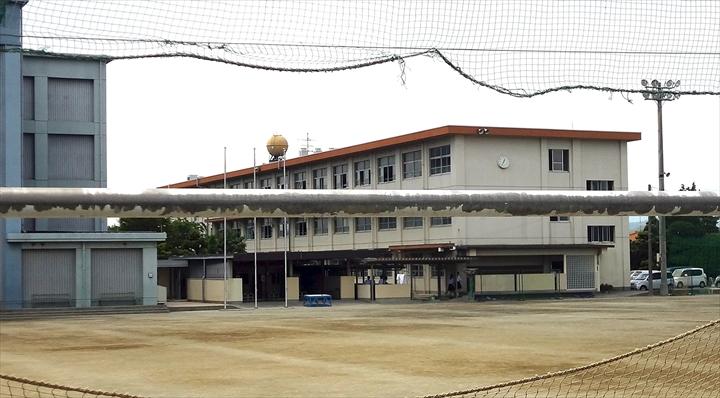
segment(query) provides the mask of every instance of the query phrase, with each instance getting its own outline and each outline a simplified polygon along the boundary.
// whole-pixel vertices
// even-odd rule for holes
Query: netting
[[[589,398],[622,397],[720,397],[720,319],[667,340],[606,360],[585,366],[553,373],[485,387],[429,396],[434,398],[449,397],[531,397],[536,398],[585,397]],[[663,316],[661,312],[656,316]]]
[[[720,323],[719,319],[664,341],[589,365],[548,374],[479,388],[427,396],[426,398],[462,397],[515,397],[552,398],[571,397],[602,398],[613,397],[621,398],[634,397],[686,397],[707,398],[720,397]],[[139,398],[132,395],[69,387],[4,375],[0,374],[0,398],[15,397],[19,398],[102,397]]]
[[[64,386],[0,374],[0,398],[105,398],[140,398],[140,397],[123,393],[109,392]]]
[[[682,85],[673,92],[684,94],[720,94],[720,2],[714,0],[685,2],[652,0],[603,1],[577,0],[502,0],[488,1],[458,0],[374,1],[221,1],[161,0],[149,1],[101,0],[96,1],[58,0],[32,0],[24,8],[23,45],[27,51],[114,59],[148,57],[186,56],[272,70],[309,72],[342,70],[395,61],[403,65],[405,59],[423,55],[438,57],[463,76],[475,83],[514,96],[532,96],[559,90],[582,88],[611,91],[642,92],[641,79],[680,80]]]

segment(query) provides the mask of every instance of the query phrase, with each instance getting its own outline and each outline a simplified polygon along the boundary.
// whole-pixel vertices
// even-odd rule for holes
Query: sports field
[[[148,396],[167,397],[293,396],[316,397],[416,396],[474,387],[572,367],[606,358],[677,335],[709,321],[720,318],[720,295],[683,297],[603,297],[586,299],[478,302],[420,302],[397,304],[336,303],[332,308],[272,308],[107,316],[39,320],[5,321],[0,324],[0,373],[60,384]]]

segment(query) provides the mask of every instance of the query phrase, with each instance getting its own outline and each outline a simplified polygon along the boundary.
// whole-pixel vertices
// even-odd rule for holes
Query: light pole
[[[664,85],[657,80],[653,80],[649,83],[644,79],[640,82],[647,91],[643,91],[643,97],[647,100],[651,100],[656,101],[658,110],[657,114],[658,122],[658,165],[659,191],[665,191],[664,180],[669,174],[665,174],[664,167],[663,136],[662,113],[663,101],[671,101],[679,98],[679,94],[669,91],[679,86],[680,80],[676,81],[668,80]],[[660,265],[660,295],[664,296],[668,294],[667,277],[666,229],[664,216],[659,216],[658,221]],[[652,287],[652,272],[649,276],[650,286],[649,291]]]
[[[288,228],[287,217],[283,218],[284,237],[285,241],[284,250],[284,307],[287,308],[288,306],[288,255],[289,237]],[[287,146],[283,153],[283,173],[284,189],[287,190],[288,188],[287,186],[288,184],[286,172],[286,160]]]

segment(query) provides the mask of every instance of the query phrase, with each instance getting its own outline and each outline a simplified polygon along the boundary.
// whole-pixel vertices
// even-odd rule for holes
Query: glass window
[[[614,180],[586,180],[586,190],[603,191],[610,191],[614,190]]]
[[[261,229],[261,238],[264,239],[271,239],[273,230],[272,223],[272,219],[266,218],[263,222]]]
[[[371,231],[372,227],[371,217],[358,217],[360,218],[355,218],[355,231],[358,232],[362,232]]]
[[[423,218],[421,217],[404,217],[403,220],[403,228],[407,229],[412,228],[421,228],[423,225]]]
[[[381,217],[378,219],[379,229],[380,230],[391,230],[396,229],[397,225],[396,224],[396,218],[394,217]]]
[[[587,228],[588,242],[614,242],[614,231],[615,226],[588,226]]]
[[[306,172],[302,171],[304,172],[298,172],[294,173],[294,189],[305,189],[307,188],[306,179]]]
[[[567,216],[550,216],[550,221],[553,222],[569,222],[569,217]]]
[[[276,178],[276,185],[277,189],[284,189],[285,185],[284,182],[284,178],[283,176],[279,176],[277,177]]]
[[[334,221],[334,232],[337,233],[348,233],[349,231],[349,219],[347,218],[335,218]]]
[[[316,169],[312,171],[313,179],[313,189],[325,189],[326,187],[325,183],[326,175],[326,170],[327,169],[324,168],[320,169]]]
[[[431,217],[430,222],[431,220],[431,226],[440,226],[451,225],[452,221],[452,217]]]
[[[283,219],[279,219],[278,221],[277,236],[280,237],[285,237],[285,224]]]
[[[271,189],[271,178],[260,179],[260,189]]]
[[[355,180],[354,186],[362,186],[371,184],[371,177],[370,160],[365,160],[354,163]]]
[[[450,145],[445,145],[440,147],[430,148],[430,175],[433,175],[445,173],[449,173],[451,169]]]
[[[255,238],[255,230],[253,222],[249,221],[245,226],[245,236],[244,236],[246,240],[251,240]]]
[[[422,158],[421,151],[420,150],[416,151],[403,153],[402,157],[403,163],[403,178],[409,178],[418,177],[422,175]]]
[[[243,189],[253,189],[253,181],[243,182]]]
[[[395,177],[394,173],[395,159],[395,155],[380,157],[377,159],[378,165],[378,182],[383,183],[390,182],[394,181]]]
[[[314,218],[313,221],[313,230],[315,235],[323,235],[328,233],[328,219],[326,218]]]
[[[333,167],[333,189],[343,189],[348,187],[348,178],[347,180],[348,167],[346,163],[341,165],[337,165]]]
[[[295,222],[295,236],[306,236],[307,234],[307,221],[304,219],[297,219]]]
[[[549,149],[549,170],[555,172],[569,171],[569,150],[565,149]]]

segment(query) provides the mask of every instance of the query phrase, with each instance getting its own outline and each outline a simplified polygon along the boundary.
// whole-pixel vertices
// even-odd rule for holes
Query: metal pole
[[[287,217],[283,218],[285,244],[284,251],[284,299],[285,297],[284,307],[287,308],[288,306],[288,253],[289,237],[288,230]],[[287,187],[288,183],[286,173],[286,151],[283,155],[283,172],[284,190],[288,189]]]
[[[660,295],[664,296],[668,295],[667,277],[666,238],[665,218],[663,216],[659,216],[659,227],[658,225],[659,233],[660,274]],[[659,191],[664,191],[665,187],[664,178],[665,180],[664,163],[663,138],[662,109],[662,100],[657,99],[658,115],[658,160],[659,182]],[[652,272],[649,276],[650,286],[648,290],[652,290]]]
[[[647,227],[648,251],[648,275],[652,275],[654,261],[653,261],[652,238],[652,232],[650,220],[650,216],[648,216]],[[651,297],[653,294],[653,290],[651,285],[648,289],[648,293]]]
[[[257,285],[257,266],[258,240],[254,235],[254,243],[255,247],[254,254],[254,308],[257,309],[258,308]],[[253,188],[257,190],[256,155],[256,148],[253,148]],[[253,230],[255,235],[257,234],[257,217],[253,217]]]
[[[227,309],[227,217],[223,217],[223,262],[224,268],[223,272],[224,278],[224,292],[223,309]],[[223,180],[223,189],[227,189],[226,158],[226,147],[224,147],[224,157]]]

